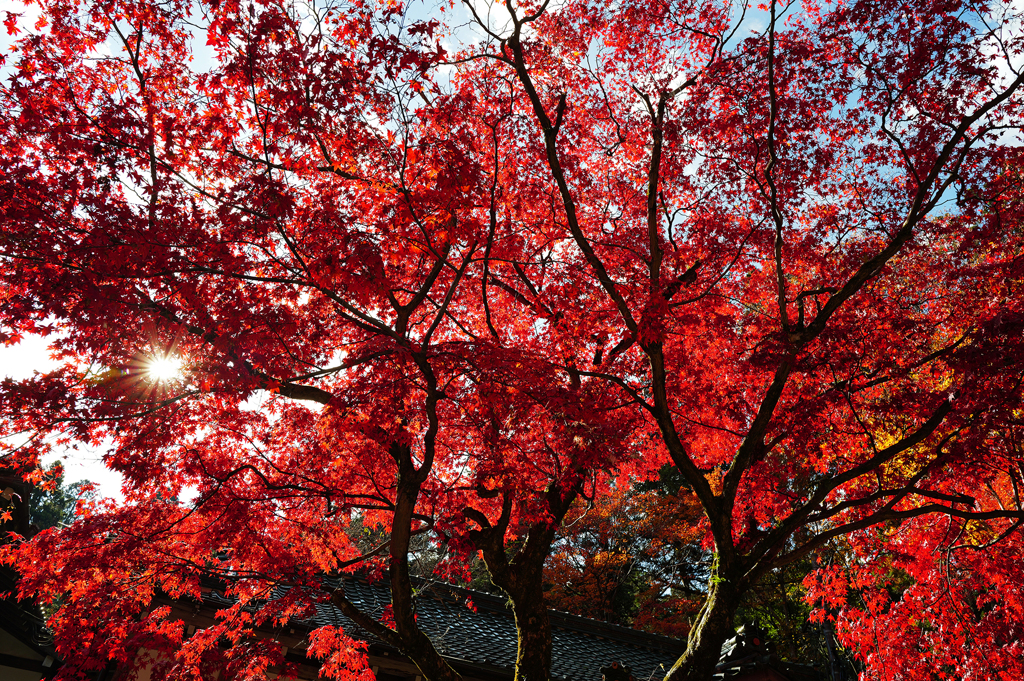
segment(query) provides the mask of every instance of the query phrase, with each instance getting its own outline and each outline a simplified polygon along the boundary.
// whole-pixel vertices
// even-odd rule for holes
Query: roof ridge
[[[617,624],[585,617],[552,608],[547,608],[552,626],[569,629],[603,638],[600,634],[605,632],[618,640],[642,647],[653,647],[657,649],[685,649],[686,642],[674,637],[648,632]],[[440,580],[429,580],[418,576],[413,581],[428,582],[461,592],[471,598],[474,606],[484,605],[488,609],[511,614],[507,599],[497,595],[468,588]],[[654,645],[646,645],[635,641],[649,642]]]

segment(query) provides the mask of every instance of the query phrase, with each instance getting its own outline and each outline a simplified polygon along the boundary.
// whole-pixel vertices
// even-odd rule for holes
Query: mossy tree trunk
[[[664,681],[708,681],[712,676],[720,658],[723,643],[734,634],[733,621],[742,594],[734,571],[723,569],[717,558],[713,565],[706,600],[689,635],[687,649],[666,675]]]
[[[552,660],[552,641],[550,621],[541,589],[529,588],[520,593],[520,597],[512,599],[517,632],[517,652],[515,672],[515,681],[545,681],[549,679]]]
[[[549,681],[552,660],[552,642],[551,627],[543,591],[543,568],[557,529],[569,508],[578,496],[578,486],[573,485],[568,488],[553,482],[546,491],[545,498],[550,516],[531,525],[523,543],[510,557],[506,550],[506,535],[511,514],[511,497],[506,493],[503,504],[503,511],[497,523],[492,525],[485,515],[473,509],[464,509],[465,515],[479,524],[482,529],[471,532],[471,536],[482,554],[493,583],[504,591],[510,598],[517,628],[517,649],[515,681]]]

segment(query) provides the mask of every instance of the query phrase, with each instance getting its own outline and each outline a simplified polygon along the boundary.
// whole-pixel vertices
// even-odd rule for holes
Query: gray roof
[[[517,637],[513,615],[504,598],[443,583],[419,583],[416,599],[417,624],[430,638],[439,652],[457,668],[474,669],[496,676],[511,676],[514,669]],[[685,649],[685,641],[648,633],[550,610],[553,643],[552,679],[568,681],[601,681],[601,668],[616,660],[630,668],[637,681],[662,678]],[[370,615],[379,616],[390,602],[390,591],[386,581],[372,582],[345,579],[344,586],[345,597]],[[317,604],[317,615],[310,621],[296,623],[312,627],[330,625],[341,626],[349,636],[369,642],[372,649],[390,649],[388,645],[352,622],[330,603]],[[332,589],[339,584],[334,580],[327,580],[326,586]],[[471,598],[475,611],[466,605]]]

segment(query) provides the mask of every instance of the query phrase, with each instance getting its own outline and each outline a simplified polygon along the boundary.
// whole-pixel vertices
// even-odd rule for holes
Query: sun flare
[[[153,380],[159,382],[174,380],[181,377],[181,371],[183,364],[181,358],[170,355],[165,355],[152,358],[146,365],[146,374]]]

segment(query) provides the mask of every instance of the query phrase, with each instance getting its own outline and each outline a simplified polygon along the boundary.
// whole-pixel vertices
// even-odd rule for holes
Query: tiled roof
[[[17,668],[39,672],[42,677],[48,678],[52,676],[60,665],[60,658],[55,648],[52,633],[45,625],[45,621],[39,607],[28,600],[20,600],[16,597],[18,576],[10,566],[0,565],[0,629],[38,655],[39,660],[24,658]],[[9,649],[0,662],[0,667],[8,666],[15,657],[20,659],[21,655],[11,655]]]
[[[477,667],[499,676],[512,675],[515,662],[517,636],[512,612],[503,598],[442,583],[425,583],[420,585],[416,599],[417,625],[430,637],[438,651],[456,665]],[[616,660],[630,668],[637,681],[662,678],[685,649],[685,641],[625,628],[556,611],[549,611],[552,627],[553,650],[551,678],[568,681],[601,681],[601,668]],[[344,580],[345,597],[369,614],[379,616],[390,602],[390,593],[386,580],[371,584],[361,580]],[[389,648],[382,641],[354,624],[330,603],[318,604],[316,617],[305,624],[312,627],[331,625],[340,626],[352,637],[367,641],[374,648]],[[472,600],[475,611],[466,606],[467,598]],[[333,589],[337,582],[326,584]]]

